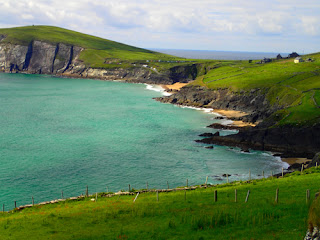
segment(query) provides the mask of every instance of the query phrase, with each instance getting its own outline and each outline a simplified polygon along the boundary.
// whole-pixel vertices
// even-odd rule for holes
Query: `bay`
[[[60,198],[62,190],[65,197],[77,196],[84,193],[88,184],[90,193],[106,191],[106,187],[111,191],[127,190],[129,184],[136,189],[145,188],[147,181],[150,188],[167,188],[167,180],[170,187],[184,186],[187,178],[190,185],[204,183],[207,175],[210,183],[227,182],[221,175],[227,173],[232,174],[229,180],[247,179],[249,167],[253,177],[259,177],[263,170],[267,175],[272,172],[280,172],[282,167],[287,167],[278,157],[273,157],[270,153],[255,151],[244,153],[236,149],[216,145],[213,149],[206,149],[204,145],[193,142],[203,132],[216,132],[212,129],[206,129],[205,126],[218,121],[213,119],[215,115],[195,110],[157,102],[151,98],[163,95],[158,91],[151,91],[143,84],[133,84],[118,82],[83,79],[68,79],[42,75],[8,74],[0,73],[0,80],[0,204],[5,204],[6,210],[12,209],[16,200],[18,205],[30,204],[32,195],[37,202]],[[224,130],[223,134],[231,133]]]

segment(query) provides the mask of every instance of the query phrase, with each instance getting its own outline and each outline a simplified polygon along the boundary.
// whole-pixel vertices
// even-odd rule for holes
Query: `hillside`
[[[314,61],[310,62],[294,63],[293,59],[286,59],[276,60],[270,63],[264,64],[259,64],[244,62],[235,62],[229,65],[216,68],[211,70],[205,75],[198,78],[193,84],[207,87],[212,90],[225,89],[237,94],[242,94],[247,92],[251,92],[258,89],[266,94],[266,99],[273,108],[280,108],[270,117],[277,118],[275,125],[285,125],[289,124],[296,125],[312,125],[320,122],[320,53],[302,56],[304,60],[310,58]]]
[[[302,173],[296,172],[279,179],[273,178],[254,180],[250,182],[237,182],[185,191],[160,192],[157,200],[156,192],[141,193],[133,203],[137,192],[133,195],[125,195],[110,197],[103,197],[107,193],[100,193],[97,202],[91,200],[95,195],[75,201],[68,200],[64,202],[46,205],[39,205],[22,210],[8,213],[0,213],[1,239],[149,239],[213,239],[241,239],[303,239],[308,227],[308,211],[315,194],[319,189],[317,183],[320,179],[319,169],[311,168]],[[306,202],[306,190],[309,189],[311,198]],[[276,189],[279,189],[278,202],[275,201]],[[214,191],[217,191],[217,202],[214,201]],[[249,189],[250,193],[246,203],[245,200]],[[237,190],[237,202],[235,202],[235,190]]]
[[[161,53],[139,48],[97,37],[61,28],[49,26],[28,26],[5,29],[0,29],[0,71],[9,72],[20,72],[62,75],[76,77],[83,77],[104,79],[109,80],[120,79],[137,82],[162,83],[170,83],[177,82],[177,77],[184,78],[186,82],[194,78],[193,74],[184,75],[184,68],[193,68],[194,61],[179,58]]]
[[[312,158],[320,149],[320,53],[302,56],[304,60],[311,58],[311,60],[298,63],[294,63],[294,58],[274,60],[269,63],[262,64],[257,61],[247,62],[249,61],[217,61],[213,63],[207,63],[202,70],[202,75],[198,75],[195,81],[171,96],[157,99],[163,102],[201,107],[208,107],[216,109],[235,110],[246,112],[246,116],[236,117],[232,119],[255,123],[257,126],[253,128],[242,128],[238,134],[224,137],[216,136],[200,140],[200,142],[211,144],[218,144],[278,152],[288,156],[300,156]]]

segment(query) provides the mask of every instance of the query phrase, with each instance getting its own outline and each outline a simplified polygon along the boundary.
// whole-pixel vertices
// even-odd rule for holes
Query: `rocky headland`
[[[85,49],[83,47],[68,45],[64,43],[59,43],[55,44],[36,40],[32,41],[27,45],[13,44],[1,41],[6,38],[2,34],[0,37],[0,72],[13,73],[48,74],[59,76],[81,78],[90,78],[106,80],[123,80],[138,83],[161,84],[172,84],[178,82],[188,82],[194,79],[197,75],[197,64],[188,64],[184,66],[175,66],[165,71],[160,73],[149,68],[141,66],[133,66],[129,68],[122,68],[121,65],[115,68],[105,69],[93,68],[84,64],[79,58],[80,53]]]
[[[234,110],[246,112],[248,114],[240,117],[235,117],[231,120],[239,120],[252,123],[257,123],[256,127],[243,127],[227,126],[215,123],[207,127],[219,129],[235,129],[240,131],[238,133],[226,136],[212,135],[208,135],[204,138],[196,141],[201,143],[222,145],[238,147],[245,149],[249,148],[258,150],[271,151],[277,153],[283,157],[296,157],[313,158],[316,153],[320,151],[320,124],[315,124],[312,126],[276,126],[277,118],[269,117],[283,106],[278,105],[271,105],[266,97],[267,91],[260,89],[253,89],[249,92],[233,93],[226,89],[211,90],[204,87],[196,86],[186,86],[177,93],[170,96],[157,98],[157,100],[166,103],[199,107],[206,107],[216,109]]]

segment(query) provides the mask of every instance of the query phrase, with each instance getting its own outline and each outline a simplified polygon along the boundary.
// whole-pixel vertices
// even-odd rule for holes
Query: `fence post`
[[[306,201],[307,205],[310,199],[310,191],[308,188],[306,191]]]
[[[130,184],[128,185],[129,193],[131,191],[131,187]]]
[[[282,179],[284,176],[284,168],[282,168]]]
[[[251,181],[251,169],[249,169],[249,181]]]
[[[169,184],[167,180],[167,189],[169,189]]]
[[[304,169],[304,165],[302,163],[301,168],[301,175]]]
[[[156,191],[157,202],[159,202],[159,193],[160,192]]]
[[[208,175],[206,178],[205,185],[207,185],[208,177]]]
[[[273,171],[271,171],[271,177],[273,180]]]
[[[108,194],[109,190],[108,192],[108,186],[106,188]]]
[[[96,191],[96,196],[95,200],[97,203],[98,194]]]
[[[187,189],[188,187],[188,180],[187,178],[186,183]]]
[[[34,206],[34,197],[32,195],[32,206]]]
[[[17,208],[16,203],[16,201],[14,201],[15,208]]]
[[[278,187],[276,190],[276,193],[275,202],[278,203],[279,189]]]
[[[214,202],[217,202],[217,190],[215,190],[214,193]]]
[[[316,169],[318,166],[318,162],[316,162]]]
[[[249,198],[250,190],[248,190],[247,195],[245,200],[245,204],[247,202]]]
[[[148,192],[148,182],[146,182],[146,188]]]
[[[64,199],[63,195],[63,191],[61,191],[61,198]]]
[[[86,187],[86,197],[88,197],[88,184]]]

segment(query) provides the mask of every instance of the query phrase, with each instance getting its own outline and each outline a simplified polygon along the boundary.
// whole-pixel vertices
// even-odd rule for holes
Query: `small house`
[[[297,57],[294,59],[294,63],[298,63],[303,62],[303,59],[301,57]]]

